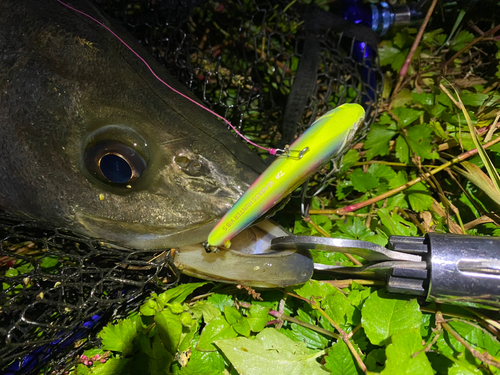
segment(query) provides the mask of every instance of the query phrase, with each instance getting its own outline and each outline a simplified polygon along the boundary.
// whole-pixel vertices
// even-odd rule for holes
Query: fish
[[[55,0],[2,0],[0,4],[0,209],[6,212],[69,229],[82,234],[138,249],[172,248],[199,243],[206,240],[209,232],[266,167],[262,160],[218,120],[204,109],[169,89],[155,79],[146,66],[114,36],[92,20],[61,5]],[[147,62],[161,79],[180,92],[194,98],[184,86],[177,81],[129,35],[111,22],[88,1],[72,1],[71,5],[118,31],[125,42]]]

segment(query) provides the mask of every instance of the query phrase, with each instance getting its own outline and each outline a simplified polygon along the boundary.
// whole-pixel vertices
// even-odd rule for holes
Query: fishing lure
[[[268,167],[218,223],[209,235],[204,247],[208,250],[222,246],[229,248],[230,244],[230,239],[249,226],[266,212],[294,190],[330,159],[343,153],[364,120],[365,110],[358,104],[343,104],[318,119]]]

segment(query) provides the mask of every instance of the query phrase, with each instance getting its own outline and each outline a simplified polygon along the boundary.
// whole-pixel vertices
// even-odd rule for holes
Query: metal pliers
[[[429,233],[422,237],[390,236],[387,248],[365,241],[345,239],[298,236],[285,236],[273,239],[271,243],[271,250],[287,250],[294,249],[298,251],[315,249],[325,251],[348,253],[362,257],[370,263],[357,267],[328,266],[314,263],[314,270],[353,277],[386,280],[387,292],[417,296],[424,300],[498,310],[500,306],[500,238],[492,237]]]
[[[180,248],[173,256],[174,262],[183,273],[205,279],[258,287],[282,287],[304,283],[310,279],[315,271],[329,274],[334,278],[350,277],[385,280],[387,290],[391,293],[419,296],[422,300],[500,310],[500,238],[491,237],[430,233],[423,237],[390,236],[387,248],[365,241],[347,239],[301,236],[292,235],[283,228],[270,220],[266,220],[242,232],[232,239],[231,249],[222,249],[218,252],[207,253],[201,244]],[[363,265],[350,267],[324,265],[313,262],[310,250],[314,250],[347,253],[361,257],[367,262]]]

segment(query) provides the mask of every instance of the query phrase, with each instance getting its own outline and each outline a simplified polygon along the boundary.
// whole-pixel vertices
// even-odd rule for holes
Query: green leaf
[[[435,97],[433,94],[429,93],[418,93],[412,92],[411,96],[414,101],[415,102],[422,105],[427,106],[433,106]]]
[[[185,327],[183,328],[183,332],[181,336],[182,339],[178,347],[177,352],[181,352],[181,353],[186,351],[191,347],[193,346],[192,341],[194,338],[199,336],[198,331],[199,331],[200,323],[199,321],[193,321],[193,324],[189,327]]]
[[[358,347],[361,351],[365,351],[372,347],[367,337],[363,328],[362,328],[358,330],[357,330],[352,337],[352,340],[356,343]]]
[[[453,108],[453,105],[450,99],[444,91],[440,91],[437,97],[437,102],[450,109]]]
[[[147,336],[143,334],[138,336],[139,345],[141,349],[147,356],[152,357],[153,357],[152,346],[152,345],[151,339],[147,337]],[[155,333],[153,337],[156,340],[160,340],[159,335]],[[173,359],[172,355],[168,354],[172,357]]]
[[[449,324],[466,342],[477,349],[481,352],[486,350],[491,355],[497,358],[500,356],[500,343],[482,330],[481,328],[459,321],[451,321]],[[463,352],[465,348],[462,343],[461,343],[452,336],[446,333],[446,339],[454,351]]]
[[[232,339],[215,341],[215,344],[224,354],[239,373],[247,375],[276,374],[299,375],[307,374],[310,375],[325,375],[329,374],[325,367],[319,364],[316,359],[323,352],[313,352],[308,349],[304,343],[296,342],[274,329],[268,328],[262,331],[253,339],[249,339],[240,337]]]
[[[158,307],[156,302],[152,299],[148,300],[140,307],[140,313],[145,316],[154,316],[154,315],[156,312],[157,307]]]
[[[461,134],[457,132],[458,133],[450,133],[461,145],[464,149],[468,151],[472,150],[476,148],[474,141],[470,133],[468,133],[462,132]]]
[[[396,176],[396,172],[390,167],[384,164],[371,164],[368,169],[368,172],[372,174],[374,176],[382,180],[384,180],[388,182],[392,181]]]
[[[362,305],[366,299],[367,298],[371,295],[371,288],[365,287],[354,282],[353,283],[351,289],[352,289],[348,295],[347,297],[353,306],[357,307],[357,308],[361,309]],[[354,288],[359,288],[357,289]]]
[[[352,263],[344,254],[336,252],[327,252],[319,250],[311,250],[312,257],[315,263],[319,263],[327,265],[331,265],[340,266],[338,265],[352,266]],[[342,236],[336,233],[332,233],[336,237],[342,238]],[[369,238],[373,239],[375,236]]]
[[[181,368],[178,374],[181,375],[197,375],[201,374],[206,375],[218,375],[224,373],[225,365],[224,359],[221,354],[217,351],[213,352],[202,352],[195,349],[192,353],[186,366]]]
[[[378,202],[380,208],[384,205],[387,209],[391,210],[397,207],[402,208],[400,209],[405,209],[409,207],[406,198],[406,194],[402,192],[399,193],[388,198],[386,202]]]
[[[407,164],[410,162],[409,149],[408,145],[404,137],[403,136],[399,136],[396,141],[396,155],[401,162],[405,164]]]
[[[374,233],[367,228],[360,218],[354,217],[355,218],[350,218],[345,222],[341,222],[337,223],[337,228],[349,237],[353,239],[365,240],[366,238],[374,235]]]
[[[337,183],[337,185],[335,195],[337,199],[342,200],[344,199],[354,190],[352,182],[349,180],[342,180]],[[294,229],[294,233],[297,234],[297,233]]]
[[[250,336],[250,326],[246,318],[244,318],[240,312],[234,307],[225,307],[224,312],[227,321],[233,328],[239,334],[247,337]]]
[[[406,106],[408,104],[412,102],[412,97],[411,93],[409,89],[404,88],[399,91],[396,95],[392,103],[393,107],[393,108]]]
[[[180,314],[184,312],[185,310],[184,306],[180,303],[169,303],[168,305],[167,303],[167,308],[174,314]]]
[[[452,50],[457,51],[458,51],[464,47],[467,43],[471,42],[474,38],[473,34],[465,30],[461,30],[451,42],[450,45]]]
[[[474,106],[478,107],[482,105],[488,99],[489,95],[485,94],[469,93],[463,93],[461,96],[462,101],[465,106]]]
[[[417,212],[421,212],[427,210],[432,206],[433,202],[432,194],[428,190],[423,183],[419,182],[405,190],[410,204],[413,210]]]
[[[437,44],[439,45],[443,45],[445,43],[447,36],[444,34],[439,34],[441,35],[437,35],[435,41],[436,39]]]
[[[265,327],[269,319],[269,313],[270,309],[264,306],[252,304],[248,311],[248,315],[247,319],[250,326],[251,332],[258,332],[262,331]]]
[[[435,320],[434,320],[432,315],[427,313],[423,313],[422,316],[421,324],[420,328],[421,336],[422,336],[424,340],[429,340],[432,333],[432,330],[435,324]]]
[[[233,338],[238,335],[231,325],[230,325],[222,315],[210,321],[204,328],[202,332],[198,343],[196,349],[202,351],[215,351],[216,349],[214,345],[213,346],[214,341]]]
[[[170,368],[174,360],[174,356],[169,352],[165,348],[159,335],[155,335],[153,338],[151,353],[148,356],[150,357],[148,362],[149,366],[149,371],[147,372],[151,375],[161,375],[165,374],[165,370]],[[146,372],[143,367],[138,373],[144,373]]]
[[[221,315],[221,310],[219,310],[220,305],[215,307],[211,302],[210,304],[207,298],[207,301],[198,301],[191,307],[191,311],[194,317],[199,318],[203,317],[205,323],[209,322],[213,319]]]
[[[417,232],[417,229],[414,224],[405,220],[400,216],[396,214],[392,214],[386,209],[381,209],[377,210],[377,215],[378,215],[382,223],[387,234],[392,235],[415,236]]]
[[[326,362],[325,367],[331,371],[331,375],[360,375],[364,373],[356,366],[355,360],[353,357],[344,341],[339,340],[336,344],[332,345],[331,349],[328,351],[328,355],[325,358]]]
[[[381,373],[381,375],[402,375],[406,374],[411,375],[415,374],[424,375],[433,375],[434,373],[423,349],[421,336],[418,328],[401,331],[394,334],[391,341],[386,350],[387,361],[385,369]],[[414,356],[418,351],[418,355]]]
[[[396,58],[401,54],[401,52],[399,48],[393,46],[392,42],[388,41],[384,41],[380,44],[379,48],[379,52],[380,64],[382,66],[391,65]]]
[[[402,127],[406,127],[408,125],[412,123],[422,115],[424,114],[424,111],[411,109],[412,108],[402,107],[398,107],[393,110],[393,113],[398,117],[400,126]]]
[[[359,161],[360,157],[359,155],[359,151],[354,149],[350,149],[344,156],[342,160],[342,163],[341,172],[344,173],[346,172]]]
[[[407,329],[415,329],[420,327],[421,317],[421,313],[416,299],[398,299],[388,295],[385,291],[380,290],[371,294],[366,300],[362,309],[362,325],[368,338],[373,345],[384,345],[392,335]]]
[[[101,366],[93,368],[91,373],[94,375],[103,375],[124,374],[130,374],[129,370],[133,360],[128,358],[122,359],[110,358]]]
[[[75,373],[77,375],[87,375],[91,374],[90,369],[86,366],[80,363],[76,366]]]
[[[58,257],[48,256],[43,258],[41,264],[40,262],[40,267],[43,268],[49,268],[57,266],[58,262],[59,264],[59,259]]]
[[[406,172],[404,171],[398,171],[395,177],[390,181],[389,182],[391,189],[395,189],[407,183],[408,181],[408,177]]]
[[[229,307],[233,306],[234,302],[234,298],[230,295],[214,293],[208,297],[206,301],[208,305],[212,305],[218,309],[222,312],[224,311],[224,307]]]
[[[448,375],[477,375],[478,373],[477,369],[478,370],[476,366],[470,363],[468,363],[464,361],[456,361],[451,367],[448,372]]]
[[[353,315],[356,309],[351,303],[347,297],[340,291],[336,290],[333,294],[327,296],[323,305],[328,315],[338,324],[343,325],[347,323],[353,324]]]
[[[441,138],[446,140],[450,138],[450,137],[445,131],[441,125],[441,123],[437,121],[431,121],[429,124],[432,128],[433,129],[435,134]]]
[[[422,40],[427,43],[430,43],[435,40],[435,38],[443,32],[443,30],[444,29],[440,28],[438,29],[424,33]],[[441,44],[440,42],[439,44]]]
[[[409,35],[409,34],[407,29],[401,31],[396,34],[393,40],[395,45],[400,48],[403,48],[412,44],[414,39],[413,37]]]
[[[379,184],[379,179],[374,176],[370,173],[366,172],[365,174],[361,169],[357,168],[349,176],[353,184],[354,189],[361,192],[366,192],[373,189],[377,188]]]
[[[371,371],[375,372],[379,372],[384,368],[384,364],[385,364],[387,360],[386,356],[385,351],[384,349],[375,349],[371,351],[367,354],[367,355],[364,362],[367,367],[368,370]]]
[[[389,126],[389,127],[385,125],[373,124],[369,133],[368,133],[366,142],[364,144],[364,149],[366,150],[366,154],[367,160],[371,160],[376,156],[386,156],[389,152],[389,143],[391,139],[395,136],[397,132],[394,126]]]
[[[294,287],[290,288],[293,292],[304,298],[309,299],[313,297],[316,301],[320,301],[329,295],[335,293],[336,289],[329,284],[325,283],[320,283],[317,281],[312,279],[298,287]]]
[[[34,268],[33,264],[29,263],[21,263],[18,267],[18,262],[16,262],[16,269],[18,272],[18,274],[16,275],[23,274],[27,274],[32,273],[30,272],[34,270]]]
[[[155,314],[154,320],[158,329],[159,335],[161,339],[166,350],[175,356],[182,338],[181,336],[183,328],[179,315],[173,313],[167,309]]]
[[[163,293],[158,296],[157,300],[161,310],[167,303],[182,303],[193,291],[202,286],[208,284],[208,282],[201,282],[197,283],[189,283],[180,285],[174,288],[170,289]]]
[[[309,349],[323,349],[327,347],[330,339],[319,333],[303,326],[299,324],[292,323],[289,330],[282,330],[281,332],[296,342],[304,342]],[[297,311],[298,318],[300,321],[314,325],[316,324],[316,321],[311,315],[315,313],[311,311],[309,308],[307,313],[303,308],[299,308]]]
[[[427,352],[427,356],[433,368],[436,372],[438,374],[445,374],[447,375],[449,372],[449,368],[453,365],[453,361],[451,360],[446,356],[440,353],[430,351],[432,352]]]
[[[432,139],[431,135],[433,131],[432,127],[427,124],[421,124],[409,128],[407,133],[408,135],[409,145],[412,152],[423,159],[437,159],[439,155],[431,143]]]
[[[8,277],[14,277],[19,275],[20,273],[18,269],[14,268],[10,268],[6,271],[5,276]]]
[[[132,343],[136,335],[136,325],[129,319],[124,319],[115,325],[109,324],[99,333],[99,337],[102,339],[102,349],[120,352],[124,356],[128,354],[132,351],[133,347]]]

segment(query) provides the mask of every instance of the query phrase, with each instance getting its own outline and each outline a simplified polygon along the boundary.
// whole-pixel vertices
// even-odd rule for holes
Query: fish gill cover
[[[208,106],[231,121],[246,137],[266,147],[277,147],[288,144],[320,115],[344,102],[359,102],[368,109],[377,103],[381,83],[376,52],[376,40],[369,30],[362,26],[354,27],[322,9],[299,2],[253,1],[218,3],[211,2],[127,1],[99,1],[97,5],[125,23],[129,29],[162,64]],[[161,292],[177,282],[179,273],[169,264],[168,252],[160,250],[136,250],[103,242],[67,231],[51,224],[21,221],[6,214],[1,221],[0,263],[3,287],[0,293],[0,367],[7,373],[15,372],[20,360],[24,361],[23,373],[38,372],[42,367],[51,371],[63,371],[66,363],[95,342],[97,333],[108,321],[124,317],[136,310],[151,292]],[[329,166],[315,177],[311,192],[324,186],[334,168]],[[362,135],[367,131],[374,117],[368,115]]]

